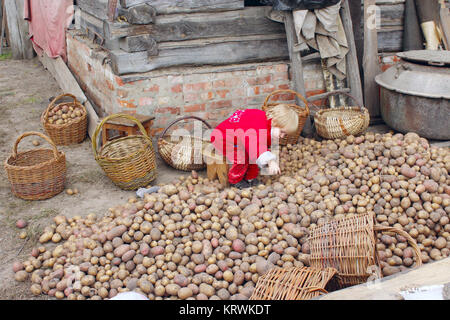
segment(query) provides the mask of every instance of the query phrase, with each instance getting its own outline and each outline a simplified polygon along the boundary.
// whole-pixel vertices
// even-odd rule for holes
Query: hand
[[[268,163],[269,174],[272,175],[277,175],[281,174],[281,172],[280,168],[278,164],[275,160],[273,160]]]

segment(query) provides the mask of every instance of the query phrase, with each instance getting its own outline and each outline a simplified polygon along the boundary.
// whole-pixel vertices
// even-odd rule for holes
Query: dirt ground
[[[29,283],[19,283],[15,281],[12,266],[13,262],[17,260],[23,261],[30,253],[32,247],[36,245],[41,232],[47,224],[51,223],[53,217],[60,214],[70,217],[76,215],[86,215],[90,213],[103,214],[111,207],[124,203],[136,193],[121,190],[112,183],[95,161],[92,151],[91,142],[89,138],[79,145],[57,148],[66,153],[67,177],[66,188],[77,188],[80,193],[71,197],[64,192],[50,199],[42,201],[27,201],[19,199],[12,195],[6,173],[3,167],[3,163],[11,154],[12,148],[17,138],[26,131],[36,131],[45,133],[40,123],[40,116],[44,109],[48,106],[50,98],[62,93],[57,83],[37,58],[28,61],[17,61],[9,59],[0,59],[0,157],[2,164],[0,171],[0,299],[36,299],[29,291]],[[178,176],[186,174],[169,168],[158,157],[158,177],[154,184],[166,183]],[[31,142],[36,139],[43,142],[36,148],[47,148],[47,143],[38,137],[26,137],[19,145],[18,150],[28,150],[34,147]],[[20,239],[19,235],[22,230],[15,227],[17,219],[25,219],[29,223],[27,229],[27,239]],[[49,299],[43,295],[38,299]]]

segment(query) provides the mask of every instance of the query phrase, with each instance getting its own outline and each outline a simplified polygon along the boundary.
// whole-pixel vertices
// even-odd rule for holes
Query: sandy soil
[[[50,97],[63,93],[48,71],[44,69],[38,59],[27,61],[16,61],[3,58],[0,62],[0,157],[2,164],[0,171],[0,299],[37,299],[29,293],[29,283],[19,283],[15,281],[12,266],[13,262],[17,260],[23,261],[29,254],[32,247],[36,245],[41,232],[47,224],[51,223],[53,217],[59,214],[68,216],[81,215],[86,215],[90,213],[103,214],[111,207],[125,202],[136,193],[124,191],[115,186],[105,175],[94,159],[90,139],[86,139],[82,144],[66,147],[57,147],[65,152],[67,161],[67,188],[76,188],[81,192],[77,195],[69,196],[64,192],[50,199],[43,201],[27,201],[14,197],[10,191],[9,183],[2,163],[10,156],[12,148],[17,138],[26,131],[36,131],[45,133],[40,123],[40,116],[44,109],[48,106]],[[165,183],[184,173],[169,168],[158,159],[158,178],[154,184]],[[37,137],[26,137],[19,145],[19,151],[35,148],[32,144],[32,140],[42,140],[42,145],[36,148],[46,148],[46,142]],[[14,225],[18,219],[25,219],[29,224],[26,229],[28,237],[24,240],[19,238],[20,230]],[[47,296],[42,296],[38,299],[47,299]]]

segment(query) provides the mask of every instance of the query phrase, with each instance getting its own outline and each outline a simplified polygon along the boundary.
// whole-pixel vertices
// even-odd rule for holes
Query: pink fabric
[[[74,13],[73,0],[24,0],[24,19],[29,21],[29,31],[35,51],[40,55],[44,52],[50,57],[55,58],[60,56],[66,61],[66,40],[65,33],[67,28],[71,23]]]

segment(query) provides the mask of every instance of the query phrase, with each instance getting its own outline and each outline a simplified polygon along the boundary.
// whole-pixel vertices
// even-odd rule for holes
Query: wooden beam
[[[126,37],[120,39],[120,49],[130,53],[134,52],[147,51],[149,56],[158,56],[158,45],[155,40],[148,35],[141,35]]]
[[[161,14],[187,13],[200,12],[211,12],[215,11],[238,10],[244,8],[244,0],[185,0],[181,1],[177,0],[120,0],[120,3],[123,8],[129,8],[140,4],[147,3],[153,6],[156,10],[158,15]]]
[[[349,51],[346,56],[347,64],[347,85],[351,90],[350,94],[358,100],[358,101],[363,102],[364,97],[363,94],[361,82],[360,70],[358,62],[357,51],[354,38],[353,25],[349,5],[349,0],[342,1],[342,6],[340,12],[342,21],[346,35],[347,41],[349,47]]]
[[[70,93],[74,95],[80,103],[84,104],[88,114],[88,133],[90,137],[92,137],[99,122],[99,118],[92,105],[80,87],[77,81],[63,60],[59,57],[55,59],[48,57],[45,52],[43,56],[39,56],[39,59],[43,65],[52,75],[55,79],[62,90],[66,93]]]
[[[288,58],[288,51],[286,39],[282,36],[259,36],[227,38],[219,38],[204,40],[198,40],[179,42],[170,42],[159,44],[159,52],[158,56],[149,58],[147,52],[128,53],[121,50],[110,51],[110,55],[113,71],[119,75],[134,73],[139,73],[151,71],[156,69],[187,65],[195,66],[200,65],[224,65],[229,64],[273,60],[280,60]]]
[[[118,4],[118,0],[108,0],[108,10],[107,15],[108,17],[108,21],[114,21],[116,17],[117,8]]]
[[[373,118],[380,116],[380,105],[379,89],[374,77],[380,73],[380,68],[378,60],[378,47],[376,15],[375,7],[377,1],[373,0],[364,0],[364,56],[363,61],[364,83],[364,104]]]
[[[121,22],[104,21],[104,35],[106,39],[115,39],[142,34],[150,34],[157,42],[180,41],[218,37],[258,35],[284,33],[284,29],[282,24],[269,20],[265,15],[265,7],[249,7],[242,10],[230,11],[218,13],[201,13],[179,14],[160,16],[155,17],[154,24],[144,25],[133,25]]]
[[[291,64],[292,79],[293,85],[293,90],[299,93],[306,98],[306,93],[303,74],[303,67],[302,60],[300,52],[295,52],[295,46],[298,41],[296,33],[293,15],[291,11],[287,12],[284,12],[284,21],[289,53]],[[313,131],[311,117],[308,117],[305,123],[303,130],[303,134],[307,137],[312,137]],[[300,106],[305,104],[296,96],[296,103]]]
[[[384,278],[376,282],[372,282],[366,283],[341,290],[335,291],[320,297],[319,300],[397,300],[401,298],[399,295],[400,292],[409,288],[445,284],[450,282],[450,257],[424,265],[416,269],[413,269]]]
[[[125,16],[128,23],[133,24],[141,25],[150,24],[154,22],[156,14],[156,9],[150,5],[144,3],[131,7],[127,9],[119,8],[119,16]]]
[[[79,7],[83,11],[89,13],[89,14],[94,16],[99,19],[104,20],[108,19],[108,0],[77,0],[77,3]]]

